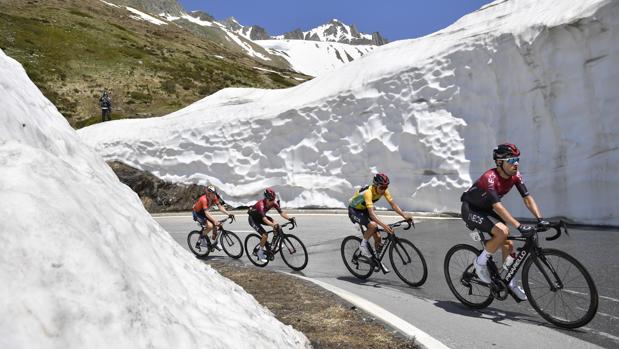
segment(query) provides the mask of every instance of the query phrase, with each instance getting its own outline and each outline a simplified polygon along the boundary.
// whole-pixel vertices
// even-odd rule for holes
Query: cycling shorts
[[[493,211],[480,210],[470,206],[469,202],[462,202],[461,212],[462,218],[466,225],[471,231],[477,229],[483,232],[490,233],[493,227],[498,223],[505,223],[501,217]]]
[[[370,219],[368,210],[358,210],[352,207],[348,207],[348,211],[350,220],[354,223],[356,224],[360,224],[366,227],[367,227],[371,220]]]
[[[254,216],[250,215],[248,217],[248,221],[251,227],[257,232],[261,235],[263,235],[267,234],[267,232],[262,225],[266,225],[265,224],[262,220],[263,219],[257,220]],[[269,221],[273,222],[273,220],[269,215],[265,216]]]

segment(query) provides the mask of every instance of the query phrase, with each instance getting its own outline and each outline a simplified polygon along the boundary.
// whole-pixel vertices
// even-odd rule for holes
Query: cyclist
[[[272,227],[276,235],[279,232],[280,228],[278,224],[271,217],[265,214],[272,208],[275,208],[281,216],[291,222],[294,222],[295,218],[293,217],[289,217],[286,213],[282,211],[276,198],[276,192],[271,188],[266,188],[264,192],[264,199],[260,200],[248,209],[248,221],[251,227],[261,235],[260,246],[258,253],[258,257],[261,262],[266,262],[267,260],[264,249],[268,239],[268,235],[266,231],[261,225],[267,225]]]
[[[379,173],[374,176],[372,185],[368,185],[359,189],[350,200],[348,208],[349,217],[353,223],[357,223],[366,227],[360,246],[361,254],[366,257],[372,257],[368,247],[368,241],[370,237],[374,237],[375,251],[380,251],[382,247],[380,234],[376,231],[380,225],[387,233],[392,234],[394,229],[381,221],[377,216],[374,209],[374,203],[384,196],[394,211],[408,221],[412,221],[412,216],[405,214],[393,200],[388,188],[390,182],[388,176],[383,173]],[[384,271],[390,271],[383,265]]]
[[[205,188],[205,194],[200,197],[193,206],[192,215],[194,221],[198,221],[203,227],[203,230],[199,240],[201,246],[208,246],[208,232],[212,230],[213,247],[220,251],[221,251],[221,247],[217,243],[216,239],[218,229],[212,229],[215,227],[219,228],[220,224],[208,211],[213,204],[217,205],[219,210],[230,218],[234,218],[234,215],[229,213],[222,204],[223,201],[219,195],[215,186],[211,185],[207,185]]]
[[[462,205],[461,211],[463,219],[471,231],[476,228],[484,232],[491,232],[492,238],[486,242],[484,250],[476,259],[474,263],[477,274],[481,281],[490,283],[491,279],[487,264],[488,257],[497,251],[501,246],[503,262],[513,251],[513,242],[507,239],[509,232],[507,224],[517,228],[524,237],[535,233],[535,226],[522,224],[513,217],[501,202],[501,198],[510,191],[513,186],[517,188],[527,208],[538,219],[538,224],[545,225],[550,224],[543,220],[541,213],[533,197],[528,191],[519,170],[520,150],[513,144],[505,143],[497,146],[493,151],[493,157],[496,167],[485,172],[461,197]],[[521,300],[527,300],[526,295],[514,278],[510,282],[509,286],[513,293]]]

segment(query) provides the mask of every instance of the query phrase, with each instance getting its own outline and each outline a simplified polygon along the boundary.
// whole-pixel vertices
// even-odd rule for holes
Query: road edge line
[[[281,272],[313,283],[333,293],[349,302],[361,309],[379,318],[386,323],[392,326],[408,336],[415,339],[415,344],[419,344],[422,348],[431,349],[448,349],[450,348],[425,332],[392,313],[374,303],[367,300],[350,292],[324,282],[292,273]]]

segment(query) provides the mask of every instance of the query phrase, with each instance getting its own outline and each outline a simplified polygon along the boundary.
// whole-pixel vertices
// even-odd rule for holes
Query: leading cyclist
[[[496,167],[487,171],[461,196],[462,206],[461,210],[462,218],[471,230],[478,229],[484,232],[491,232],[492,238],[486,242],[485,247],[474,263],[477,274],[480,280],[486,283],[490,283],[491,279],[487,264],[488,258],[502,246],[502,257],[504,262],[508,255],[513,254],[513,242],[507,239],[509,232],[507,224],[517,228],[524,237],[535,233],[535,226],[522,224],[511,215],[501,202],[501,198],[510,191],[513,186],[517,188],[527,208],[537,219],[539,225],[548,225],[549,223],[543,220],[541,213],[533,197],[528,191],[518,170],[520,151],[514,144],[505,143],[497,146],[493,151],[493,157]],[[528,299],[514,277],[510,282],[509,286],[512,292],[522,301]]]

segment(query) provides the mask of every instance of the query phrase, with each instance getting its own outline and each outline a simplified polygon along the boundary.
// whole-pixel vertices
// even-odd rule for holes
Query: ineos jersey
[[[501,201],[501,198],[510,191],[513,186],[517,186],[516,187],[523,198],[529,194],[522,177],[518,171],[515,175],[508,178],[504,178],[500,176],[496,168],[486,171],[462,196],[460,201],[465,201],[474,207],[481,210],[492,210],[492,205]]]
[[[267,200],[263,198],[263,200],[258,201],[255,205],[251,206],[248,212],[250,216],[259,221],[262,219],[271,208],[275,208],[280,215],[282,212],[278,202],[273,202],[273,205],[268,205]]]

